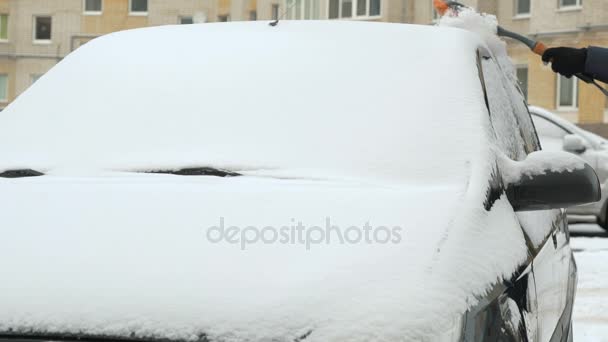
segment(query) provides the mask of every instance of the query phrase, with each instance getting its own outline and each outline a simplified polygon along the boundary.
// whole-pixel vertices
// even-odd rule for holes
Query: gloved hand
[[[587,56],[587,49],[585,48],[579,49],[563,47],[556,48],[550,48],[545,51],[541,59],[546,63],[550,62],[554,72],[559,73],[569,78],[578,73],[584,73]]]

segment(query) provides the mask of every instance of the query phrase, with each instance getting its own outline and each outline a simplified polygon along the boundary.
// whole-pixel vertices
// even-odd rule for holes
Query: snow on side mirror
[[[569,134],[563,137],[563,149],[568,152],[575,153],[583,153],[586,149],[586,147],[583,140],[580,136],[573,134]]]
[[[507,196],[515,211],[526,211],[564,208],[599,201],[601,196],[600,184],[594,169],[578,157],[570,153],[564,152],[536,151],[532,153],[524,160],[519,162],[508,160],[503,162],[501,170]]]

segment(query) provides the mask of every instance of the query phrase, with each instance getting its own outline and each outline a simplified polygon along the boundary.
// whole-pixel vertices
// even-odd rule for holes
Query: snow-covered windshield
[[[371,177],[382,179],[423,180],[460,179],[468,163],[479,147],[483,128],[480,122],[485,110],[476,64],[476,50],[479,42],[473,34],[454,29],[354,22],[282,22],[274,28],[263,22],[158,27],[128,31],[99,38],[78,49],[42,78],[0,115],[0,169],[19,167],[58,173],[102,170],[181,169],[191,167],[215,167],[234,171],[277,170],[299,175]]]

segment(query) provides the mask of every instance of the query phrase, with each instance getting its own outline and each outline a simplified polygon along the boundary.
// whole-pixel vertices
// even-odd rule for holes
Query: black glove
[[[580,49],[561,47],[556,48],[550,48],[545,51],[541,59],[546,63],[550,62],[554,72],[559,73],[569,78],[578,73],[584,73],[587,56],[587,49],[585,48]]]

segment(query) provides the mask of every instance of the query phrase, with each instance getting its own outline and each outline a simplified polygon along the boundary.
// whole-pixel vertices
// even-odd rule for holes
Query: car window
[[[514,109],[514,113],[523,139],[524,140],[526,152],[529,153],[540,150],[540,142],[533,124],[533,120],[529,111],[527,102],[521,90],[517,85],[516,80],[511,80],[505,76],[504,79],[506,88],[511,92],[512,104]]]
[[[533,116],[533,121],[536,128],[538,134],[541,139],[544,137],[550,138],[563,139],[564,136],[571,133],[561,127],[550,121],[544,118],[534,115]]]
[[[499,146],[504,153],[514,160],[523,160],[533,147],[527,145],[524,139],[515,114],[516,110],[511,100],[512,96],[511,90],[506,86],[502,70],[492,59],[486,58],[481,59],[483,78],[485,84],[490,118]]]

